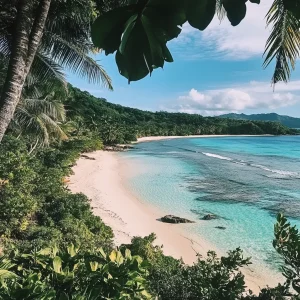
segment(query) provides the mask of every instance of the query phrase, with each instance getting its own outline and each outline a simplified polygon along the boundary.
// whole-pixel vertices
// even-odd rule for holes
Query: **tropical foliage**
[[[109,250],[109,256],[101,247],[88,250],[70,244],[60,248],[55,246],[23,252],[15,248],[5,252],[0,261],[0,299],[88,299],[92,300],[105,299],[159,299],[166,300],[170,299],[243,300],[299,300],[299,264],[298,249],[300,236],[296,229],[289,224],[283,216],[279,215],[274,231],[275,235],[274,246],[278,253],[282,255],[285,260],[283,274],[287,279],[285,283],[274,288],[265,288],[256,296],[250,291],[246,291],[244,277],[238,269],[251,263],[248,258],[243,258],[242,251],[238,249],[229,252],[227,256],[218,258],[214,252],[208,252],[206,260],[199,256],[197,262],[190,266],[185,264],[181,261],[164,255],[161,247],[153,245],[155,238],[154,234],[144,238],[135,237],[129,245],[123,245],[117,250]]]
[[[85,251],[70,244],[68,247],[61,249],[54,247],[22,254],[17,250],[13,250],[2,259],[6,265],[6,271],[10,271],[8,278],[2,277],[3,284],[0,289],[0,295],[1,299],[101,299],[150,299],[150,294],[146,291],[147,261],[142,260],[139,256],[132,256],[129,250],[125,250],[124,254],[114,249],[108,256],[102,248],[92,251]]]
[[[149,136],[190,135],[217,134],[289,134],[297,133],[297,131],[284,126],[278,122],[269,122],[257,121],[224,119],[215,117],[202,117],[201,115],[181,113],[155,112],[157,113],[125,107],[107,102],[105,99],[99,99],[86,92],[83,92],[76,88],[69,87],[69,96],[65,102],[67,110],[67,117],[73,121],[74,130],[69,133],[73,135],[80,134],[88,135],[92,133],[101,137],[105,144],[121,143],[136,140],[137,137]]]
[[[23,248],[30,248],[34,245],[41,246],[55,244],[62,245],[70,242],[75,243],[84,242],[85,247],[89,247],[111,245],[112,231],[101,221],[99,217],[95,217],[92,213],[88,198],[81,194],[72,194],[65,188],[64,178],[70,174],[71,167],[82,152],[97,150],[102,148],[102,142],[97,139],[81,138],[71,139],[53,148],[36,151],[34,156],[30,154],[25,140],[18,140],[11,136],[7,136],[0,145],[0,196],[1,200],[0,225],[0,233],[3,243],[9,245],[13,242]]]
[[[104,14],[100,15],[94,23],[92,29],[92,36],[94,44],[105,51],[106,55],[116,52],[116,61],[121,75],[127,78],[129,82],[139,80],[152,73],[155,68],[163,67],[165,62],[173,62],[172,56],[167,47],[167,42],[178,37],[181,32],[183,23],[187,22],[193,27],[202,31],[210,24],[215,15],[221,20],[226,16],[232,26],[238,25],[246,16],[248,1],[232,0],[205,0],[201,1],[193,0],[163,0],[159,1],[153,0],[131,0],[127,5],[110,10]],[[268,66],[274,59],[276,60],[275,69],[272,79],[273,84],[279,81],[288,82],[291,70],[294,69],[296,60],[299,56],[300,38],[300,0],[274,0],[267,15],[267,25],[271,27],[271,33],[266,43],[264,67]],[[249,2],[259,4],[261,0],[250,0]]]
[[[58,84],[66,85],[64,70],[68,70],[97,84],[101,83],[112,90],[111,80],[102,67],[93,59],[89,55],[96,50],[90,41],[90,25],[99,11],[95,9],[95,2],[91,1],[75,0],[60,1],[56,0],[29,1],[19,0],[9,1],[5,0],[0,3],[1,18],[0,37],[0,65],[5,71],[1,70],[5,75],[1,78],[0,87],[1,94],[0,101],[0,142],[12,118],[26,86],[34,86],[36,80],[50,88]]]
[[[254,133],[293,133],[290,129],[274,122],[254,122],[216,118],[205,118],[198,115],[176,114],[162,112],[152,113],[108,103],[105,99],[98,99],[69,85],[67,95],[56,93],[66,110],[65,120],[61,126],[68,138],[62,141],[49,138],[49,146],[32,148],[33,132],[25,131],[21,136],[13,126],[0,145],[0,230],[2,254],[0,258],[0,299],[156,299],[201,299],[214,300],[257,299],[261,300],[282,299],[298,299],[290,293],[298,293],[299,267],[298,246],[300,238],[296,229],[290,226],[285,218],[279,216],[275,231],[274,247],[286,262],[283,272],[287,282],[275,288],[263,289],[258,296],[246,291],[245,280],[240,268],[250,264],[250,260],[244,257],[240,249],[228,252],[227,256],[218,258],[214,252],[209,252],[206,258],[199,257],[193,265],[186,265],[183,261],[164,255],[163,249],[155,244],[155,234],[144,238],[135,236],[130,244],[115,248],[112,241],[113,235],[111,228],[104,224],[100,218],[93,215],[88,198],[82,194],[71,194],[66,185],[66,179],[81,153],[102,149],[102,138],[106,144],[133,140],[140,135],[208,133]]]

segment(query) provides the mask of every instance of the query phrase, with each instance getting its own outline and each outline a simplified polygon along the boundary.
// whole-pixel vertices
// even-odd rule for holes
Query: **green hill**
[[[230,114],[225,114],[218,117],[222,118],[226,118],[240,120],[253,120],[258,121],[256,120],[263,121],[272,121],[279,122],[288,127],[293,128],[300,128],[300,118],[297,118],[283,115],[279,115],[275,113],[261,114],[254,114],[248,115],[244,114],[228,113]]]
[[[297,131],[289,128],[277,122],[269,122],[229,119],[224,119],[217,117],[205,117],[195,114],[160,112],[153,112],[136,109],[110,103],[105,99],[95,97],[74,87],[70,87],[70,93],[68,98],[65,102],[68,119],[75,121],[80,125],[78,130],[85,132],[96,131],[105,144],[109,144],[120,143],[134,140],[139,137],[148,136],[168,136],[177,135],[181,136],[190,135],[200,135],[213,134],[217,135],[228,134],[269,134],[280,135],[297,133]]]

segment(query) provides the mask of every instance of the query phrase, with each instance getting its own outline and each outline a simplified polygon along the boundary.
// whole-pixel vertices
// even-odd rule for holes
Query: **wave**
[[[215,154],[202,152],[202,154],[203,154],[209,157],[212,157],[220,159],[229,161],[233,161],[233,159],[219,155]]]
[[[258,164],[254,164],[243,160],[237,160],[227,157],[216,154],[211,153],[201,152],[202,154],[206,156],[215,158],[232,162],[233,163],[241,165],[246,165],[252,167],[261,169],[268,172],[274,173],[276,175],[271,175],[267,176],[267,177],[279,179],[298,178],[300,179],[300,173],[282,170],[274,169],[269,168],[269,167]]]
[[[253,167],[259,168],[264,170],[270,172],[281,175],[281,176],[298,177],[300,176],[300,174],[297,172],[284,171],[284,170],[271,169],[265,166],[257,164],[249,164]]]

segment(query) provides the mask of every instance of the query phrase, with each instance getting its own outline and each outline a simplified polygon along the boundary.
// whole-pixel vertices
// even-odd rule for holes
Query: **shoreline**
[[[104,223],[111,227],[115,235],[114,242],[116,246],[129,243],[134,236],[146,236],[154,232],[157,237],[155,245],[163,245],[163,250],[165,254],[178,258],[182,258],[185,263],[191,264],[197,260],[196,252],[205,257],[208,250],[214,250],[219,256],[224,254],[199,236],[193,237],[187,234],[183,228],[188,228],[189,224],[169,224],[158,221],[163,215],[158,208],[152,206],[146,203],[137,197],[126,187],[126,183],[130,167],[128,163],[116,153],[101,151],[96,151],[87,155],[96,160],[92,160],[81,157],[73,168],[74,174],[70,176],[69,189],[74,193],[82,193],[91,199],[91,206],[95,215],[100,216]],[[276,285],[277,281],[273,282],[266,276],[257,271],[251,266],[241,269],[245,276],[247,288],[256,293],[267,284],[271,286]]]
[[[147,142],[163,140],[177,139],[190,138],[209,138],[228,137],[264,137],[273,136],[275,135],[268,134],[265,134],[261,135],[198,135],[178,136],[156,136],[142,137],[137,139],[137,141],[132,143],[132,144],[136,143]]]

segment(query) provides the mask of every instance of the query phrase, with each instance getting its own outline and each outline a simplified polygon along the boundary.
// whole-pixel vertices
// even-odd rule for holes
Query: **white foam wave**
[[[232,161],[232,159],[227,157],[222,156],[215,154],[202,152],[202,154],[203,154],[209,157],[212,157],[224,160],[231,161]]]
[[[257,164],[250,164],[251,166],[259,168],[264,170],[270,172],[285,176],[291,176],[295,177],[300,175],[299,173],[295,172],[285,171],[283,170],[271,169],[265,166]]]
[[[265,171],[273,173],[279,175],[277,176],[272,176],[275,178],[286,178],[291,177],[296,178],[300,178],[300,173],[296,172],[292,172],[283,170],[273,169],[267,167],[259,164],[254,164],[248,163],[243,160],[235,160],[228,157],[223,156],[211,153],[202,152],[202,154],[207,156],[223,160],[231,161],[231,162],[242,165],[246,165],[264,170]]]

